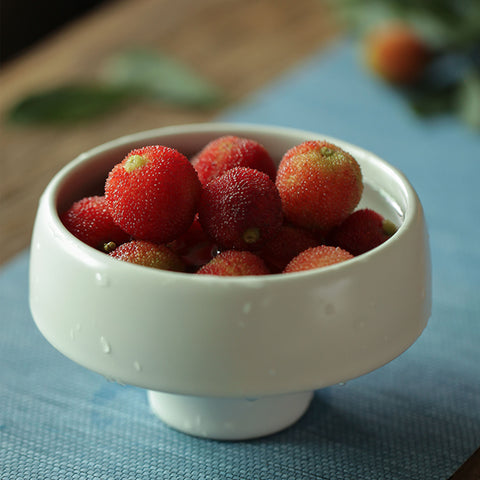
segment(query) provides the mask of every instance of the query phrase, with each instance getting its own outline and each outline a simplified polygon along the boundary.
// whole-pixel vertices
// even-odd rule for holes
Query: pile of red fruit
[[[235,136],[223,136],[210,142],[190,160],[176,149],[155,145],[133,150],[111,170],[106,180],[104,194],[80,199],[61,215],[62,222],[69,231],[83,242],[118,259],[164,270],[230,276],[287,273],[316,268],[347,260],[375,248],[395,232],[394,225],[371,209],[355,210],[364,191],[360,166],[350,153],[327,141],[307,141],[292,148],[285,153],[277,169],[268,151],[256,141]]]

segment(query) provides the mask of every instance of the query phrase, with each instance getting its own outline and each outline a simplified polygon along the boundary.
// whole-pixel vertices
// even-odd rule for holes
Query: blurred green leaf
[[[147,49],[134,49],[119,54],[106,61],[103,78],[96,84],[70,84],[30,94],[14,105],[7,114],[7,120],[14,123],[33,124],[59,124],[76,122],[107,114],[131,101],[143,97],[195,108],[207,108],[220,102],[223,96],[218,88],[195,73],[186,66],[168,57]]]
[[[459,85],[458,98],[458,113],[465,123],[477,129],[480,129],[480,72],[476,71],[472,71],[467,75]]]
[[[409,96],[410,105],[417,114],[425,117],[442,114],[451,113],[455,105],[456,91],[455,87],[451,87],[440,90],[436,90],[417,92]]]
[[[110,112],[125,102],[131,95],[126,90],[94,85],[66,85],[32,94],[26,97],[12,107],[8,113],[7,118],[11,122],[27,124],[42,123],[69,123],[87,119]]]
[[[208,107],[219,102],[223,95],[216,86],[201,77],[185,65],[169,57],[147,49],[132,49],[112,57],[107,63],[102,78],[107,84],[117,87],[134,91],[139,95],[145,96],[176,104],[198,107]]]
[[[470,65],[465,55],[449,54],[438,55],[430,61],[418,82],[404,89],[403,93],[410,103],[416,113],[423,116],[429,116],[447,113],[454,113],[457,105],[457,101],[458,83],[461,81]]]
[[[420,2],[416,0],[331,0],[332,5],[339,13],[349,26],[361,34],[367,31],[376,24],[391,20],[402,21],[413,25],[434,48],[465,48],[474,44],[480,40],[480,2],[476,0],[424,0]]]
[[[342,17],[353,34],[361,38],[373,28],[396,21],[410,25],[420,35],[429,47],[432,54],[428,64],[419,82],[399,90],[415,112],[422,116],[431,116],[445,114],[457,115],[462,121],[480,130],[480,0],[474,0],[404,0],[331,0],[332,6]]]

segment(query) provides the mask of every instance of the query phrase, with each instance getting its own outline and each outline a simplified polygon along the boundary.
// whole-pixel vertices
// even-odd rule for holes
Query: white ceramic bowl
[[[285,128],[243,124],[215,123],[168,127],[126,136],[81,154],[54,177],[40,199],[31,248],[30,279],[30,307],[37,326],[51,344],[70,359],[110,379],[148,389],[152,410],[169,425],[193,435],[225,439],[251,438],[272,433],[293,424],[307,409],[314,390],[351,379],[380,367],[406,350],[423,331],[431,312],[431,288],[429,246],[421,203],[412,187],[403,174],[373,154],[351,144],[317,133]],[[65,229],[57,214],[85,195],[101,192],[109,170],[134,148],[150,144],[169,145],[190,156],[215,137],[231,133],[260,141],[278,162],[288,148],[309,139],[327,139],[353,154],[361,166],[366,186],[360,207],[370,206],[399,225],[397,233],[378,248],[344,263],[312,271],[256,277],[215,277],[163,271],[120,262],[80,242]]]

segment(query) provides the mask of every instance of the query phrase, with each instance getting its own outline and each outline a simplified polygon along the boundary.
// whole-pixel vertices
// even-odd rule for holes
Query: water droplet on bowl
[[[102,350],[105,354],[109,354],[111,351],[111,347],[109,343],[106,339],[105,337],[101,336],[100,339],[101,346]]]
[[[55,239],[57,239],[61,238],[61,235],[57,229],[52,226],[49,226],[50,231],[52,235]]]
[[[138,372],[142,370],[142,368],[139,362],[138,361],[134,361],[133,364],[134,369]]]
[[[252,306],[253,305],[249,302],[243,305],[243,309],[242,310],[245,315],[248,315],[250,313]]]
[[[110,281],[107,275],[100,272],[96,272],[95,275],[95,283],[100,287],[105,287],[109,286],[110,282]]]
[[[277,372],[275,368],[270,368],[268,371],[268,375],[273,376],[274,376],[278,373]]]

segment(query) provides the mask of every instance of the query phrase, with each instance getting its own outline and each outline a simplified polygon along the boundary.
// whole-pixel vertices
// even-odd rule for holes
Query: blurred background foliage
[[[442,115],[456,115],[463,123],[480,130],[480,0],[321,0],[327,2],[338,15],[339,21],[358,42],[361,60],[370,70],[402,95],[415,113],[426,118]],[[108,60],[103,73],[94,83],[62,85],[50,90],[33,92],[12,106],[8,114],[8,121],[22,124],[61,123],[87,120],[122,107],[127,103],[141,99],[203,109],[216,106],[224,99],[224,92],[197,75],[192,69],[158,51],[139,50],[119,52],[117,56]],[[44,3],[25,0],[0,0],[1,61],[10,60],[51,31],[94,8],[98,4],[113,0],[80,0],[76,2],[50,1],[47,9]]]
[[[431,116],[443,114],[457,115],[463,122],[476,129],[480,129],[480,0],[338,0],[332,2],[332,6],[337,12],[339,17],[362,47],[362,59],[372,72],[388,82],[400,92],[418,115]],[[409,82],[399,82],[387,74],[392,64],[399,66],[416,64],[412,57],[418,54],[419,47],[428,53],[423,62],[417,61],[418,75],[414,75]],[[394,38],[399,24],[410,31],[410,40],[400,39],[398,35]],[[390,29],[390,35],[376,35],[380,30],[384,32]],[[416,43],[411,38],[416,37]]]
[[[338,0],[334,0],[331,5],[337,9],[343,20],[358,34],[364,33],[380,23],[395,20],[400,20],[410,24],[433,46],[438,49],[467,49],[476,45],[477,47],[480,39],[480,0]]]

